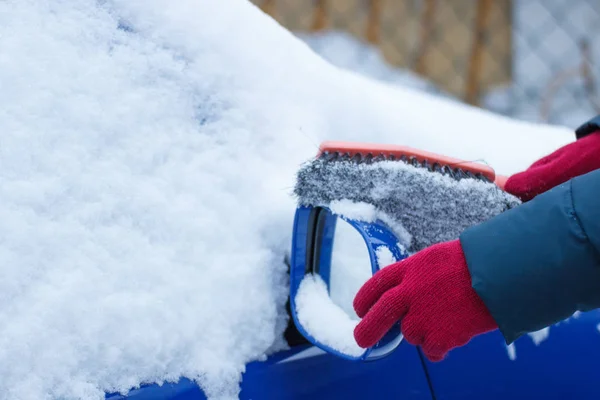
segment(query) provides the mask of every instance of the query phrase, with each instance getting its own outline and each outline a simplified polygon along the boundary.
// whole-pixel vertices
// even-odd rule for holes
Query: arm
[[[577,310],[584,311],[600,307],[600,170],[596,170],[566,182],[522,205],[481,224],[466,230],[460,238],[474,289],[486,305],[508,344],[525,333],[541,329],[570,316]]]
[[[561,148],[537,161],[528,169],[512,176],[506,181],[505,190],[526,202],[522,205],[466,230],[459,239],[434,245],[379,271],[362,286],[354,299],[354,309],[361,319],[353,334],[360,347],[371,347],[400,319],[405,341],[420,347],[430,360],[439,361],[452,349],[463,345],[476,336],[499,328],[507,343],[511,343],[521,335],[541,329],[570,316],[577,310],[584,311],[600,307],[600,200],[600,126],[592,123],[584,127],[576,141]]]

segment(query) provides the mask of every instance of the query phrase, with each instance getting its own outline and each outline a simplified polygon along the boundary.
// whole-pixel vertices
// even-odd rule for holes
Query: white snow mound
[[[505,173],[523,168],[539,156],[573,139],[568,130],[520,123],[402,88],[391,88],[333,67],[315,55],[307,46],[245,0],[8,0],[0,2],[0,127],[0,399],[101,399],[104,391],[125,391],[142,383],[175,380],[182,376],[196,379],[210,398],[237,398],[244,365],[281,347],[286,318],[284,308],[288,290],[283,255],[288,249],[294,205],[290,192],[299,163],[314,155],[321,140],[354,140],[399,143],[470,159],[483,159]]]
[[[360,320],[346,312],[330,298],[325,283],[319,275],[306,275],[300,284],[295,300],[298,318],[300,323],[308,333],[321,343],[339,352],[349,356],[358,357],[366,351],[356,343],[353,335],[354,329]]]

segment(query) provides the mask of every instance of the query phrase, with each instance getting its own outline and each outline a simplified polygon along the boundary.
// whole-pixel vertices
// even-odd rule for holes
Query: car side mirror
[[[360,287],[375,273],[381,268],[408,257],[391,229],[382,221],[367,222],[334,214],[328,207],[298,207],[295,214],[290,265],[290,302],[293,319],[300,333],[314,345],[332,354],[354,361],[373,360],[388,355],[399,345],[402,340],[399,324],[394,325],[381,341],[371,348],[366,349],[360,348],[354,339],[354,328],[360,320],[354,311],[353,300]]]

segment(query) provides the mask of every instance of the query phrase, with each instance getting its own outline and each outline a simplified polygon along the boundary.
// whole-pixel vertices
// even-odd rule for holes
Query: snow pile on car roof
[[[0,2],[0,80],[3,94],[0,98],[0,366],[0,399],[101,399],[104,391],[125,391],[140,384],[188,377],[197,380],[211,398],[236,398],[244,365],[282,347],[287,281],[283,257],[288,249],[294,206],[291,190],[297,166],[315,153],[319,140],[332,139],[399,143],[472,159],[484,159],[502,170],[516,170],[572,137],[566,130],[518,123],[402,88],[391,88],[334,68],[315,55],[308,47],[244,0],[11,0]]]

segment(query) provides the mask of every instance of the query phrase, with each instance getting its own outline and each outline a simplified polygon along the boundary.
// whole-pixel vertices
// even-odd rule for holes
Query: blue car
[[[241,386],[240,399],[432,399],[440,400],[521,399],[600,399],[600,387],[598,383],[598,369],[600,357],[600,334],[597,329],[600,313],[593,311],[578,316],[551,328],[547,339],[537,345],[527,336],[515,342],[516,355],[512,355],[506,347],[500,334],[496,332],[477,337],[464,347],[452,351],[444,362],[431,363],[425,359],[418,349],[403,341],[390,356],[375,361],[361,362],[346,360],[326,352],[304,340],[290,324],[287,338],[291,346],[289,350],[274,355],[264,362],[255,362],[248,365]],[[126,396],[114,394],[105,396],[111,400],[194,400],[205,399],[202,390],[194,383],[183,379],[176,384],[148,385],[132,391]]]
[[[291,290],[288,304],[289,322],[285,335],[290,349],[271,355],[265,362],[253,362],[248,365],[241,384],[240,399],[413,399],[418,400],[573,399],[600,399],[600,387],[597,382],[600,363],[600,311],[580,313],[551,327],[520,338],[508,348],[498,331],[476,337],[464,347],[451,351],[445,360],[437,363],[429,362],[417,348],[402,340],[396,326],[390,337],[378,349],[371,349],[378,357],[346,357],[320,342],[299,323],[293,300],[298,289],[299,282],[305,274],[318,273],[330,284],[333,276],[332,253],[338,219],[328,209],[301,208],[297,209],[290,262]],[[106,394],[106,400],[148,400],[152,399],[195,400],[206,398],[199,386],[185,378],[176,383],[144,386],[131,391],[128,395]],[[366,224],[344,219],[359,233],[367,245],[368,256],[375,270],[378,246],[387,245],[395,249],[393,237],[383,222]],[[396,259],[403,256],[396,251]]]

